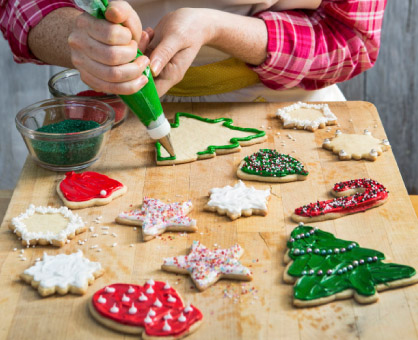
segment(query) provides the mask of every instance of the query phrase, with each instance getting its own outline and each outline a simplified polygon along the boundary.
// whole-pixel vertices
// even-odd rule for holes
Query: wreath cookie
[[[62,247],[68,239],[73,239],[76,235],[86,231],[86,227],[81,217],[66,207],[55,208],[51,207],[35,206],[32,203],[25,212],[16,217],[11,220],[11,224],[9,228],[21,239],[24,246],[35,245],[47,245],[51,244],[58,247]]]
[[[291,217],[293,221],[307,223],[339,218],[349,214],[360,212],[382,205],[387,201],[389,193],[383,185],[371,179],[359,179],[336,183],[331,193],[338,198],[324,201],[319,201],[305,205],[296,209]]]
[[[238,177],[245,180],[251,180],[265,182],[276,182],[280,183],[301,180],[306,180],[309,173],[305,169],[303,164],[291,156],[286,154],[279,154],[276,150],[266,149],[261,149],[257,152],[244,158],[239,165],[237,172]]]
[[[309,104],[301,102],[298,102],[294,104],[280,109],[279,108],[276,114],[281,120],[284,128],[292,128],[303,129],[311,131],[315,131],[319,128],[323,128],[327,125],[336,125],[337,117],[332,112],[327,104]]]
[[[127,190],[126,186],[118,181],[99,173],[90,171],[77,174],[74,171],[65,173],[65,177],[57,186],[57,193],[67,207],[74,209],[80,209],[93,206],[105,205],[109,203],[114,199],[124,194]]]

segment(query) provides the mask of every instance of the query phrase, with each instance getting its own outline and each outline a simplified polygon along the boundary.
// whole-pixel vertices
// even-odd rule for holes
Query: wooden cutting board
[[[282,282],[284,267],[283,258],[289,233],[296,226],[288,219],[293,209],[308,202],[330,198],[329,191],[335,182],[357,178],[370,177],[384,184],[390,191],[390,201],[382,207],[336,220],[313,224],[341,238],[358,242],[361,246],[381,251],[393,261],[418,268],[418,223],[392,152],[385,152],[376,162],[360,161],[338,162],[337,156],[321,148],[322,139],[333,136],[337,127],[310,132],[284,129],[273,113],[285,104],[254,103],[250,104],[164,104],[165,112],[170,120],[177,111],[193,113],[210,118],[231,117],[237,126],[263,128],[269,137],[265,143],[244,148],[241,152],[181,165],[161,167],[155,165],[153,144],[148,140],[144,127],[131,115],[126,122],[112,131],[110,140],[100,160],[90,168],[118,179],[128,186],[128,193],[104,207],[96,207],[77,211],[95,231],[81,234],[63,248],[41,247],[24,249],[25,262],[19,258],[21,244],[8,229],[11,218],[25,210],[29,204],[57,206],[61,204],[54,188],[64,175],[39,168],[30,159],[26,162],[0,230],[0,339],[120,339],[130,337],[104,328],[92,319],[87,310],[87,301],[94,292],[108,284],[119,282],[143,284],[147,278],[167,281],[178,290],[183,299],[197,306],[204,314],[204,325],[189,339],[418,339],[418,285],[382,292],[378,304],[360,305],[351,299],[313,308],[299,309],[292,306],[292,286]],[[267,217],[254,216],[231,221],[227,217],[203,211],[210,188],[236,184],[236,167],[244,156],[262,148],[272,148],[296,156],[306,163],[310,171],[308,181],[283,184],[246,183],[258,188],[271,188],[272,194]],[[41,298],[35,290],[19,281],[18,275],[46,251],[48,254],[71,253],[79,249],[92,260],[101,262],[107,272],[89,288],[87,295],[81,297],[72,295]],[[203,292],[197,292],[188,276],[171,274],[160,270],[163,258],[187,253],[193,240],[199,240],[208,247],[218,246],[229,247],[237,242],[246,250],[241,262],[251,268],[254,274],[253,282],[222,281]],[[144,242],[139,231],[113,222],[118,213],[140,203],[144,195],[172,201],[192,199],[195,209],[190,215],[197,220],[198,232],[191,234],[167,233],[160,239]],[[378,113],[372,104],[364,102],[343,102],[329,104],[337,116],[341,131],[361,134],[366,127],[378,138],[386,138]],[[110,235],[102,235],[102,226],[110,226]],[[97,216],[102,216],[100,224],[92,222]],[[102,251],[90,249],[97,244]],[[78,245],[78,240],[88,240],[82,245]],[[91,237],[93,233],[100,233],[98,238]],[[296,141],[288,138],[289,133]]]

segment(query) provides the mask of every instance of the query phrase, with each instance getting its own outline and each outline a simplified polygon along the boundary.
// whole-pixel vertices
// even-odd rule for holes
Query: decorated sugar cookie
[[[194,332],[202,323],[203,315],[195,306],[191,305],[184,306],[182,301],[176,290],[166,283],[150,279],[143,286],[132,284],[126,284],[118,283],[110,285],[101,289],[94,294],[89,304],[89,309],[93,317],[102,324],[110,328],[124,333],[133,334],[142,334],[142,339],[180,339]]]
[[[187,255],[174,257],[165,259],[161,269],[176,273],[189,274],[196,286],[201,292],[222,278],[248,281],[252,280],[252,274],[249,268],[242,265],[239,260],[244,251],[240,245],[236,244],[230,248],[226,249],[220,249],[210,250],[197,241],[193,241],[190,253]]]
[[[65,174],[65,178],[57,185],[57,192],[60,197],[66,206],[72,209],[80,209],[93,206],[98,206],[108,204],[114,199],[126,193],[127,189],[123,184],[118,181],[96,172],[88,171],[78,174],[72,171]]]
[[[357,243],[336,238],[333,234],[301,224],[293,230],[287,244],[288,250],[285,256],[285,261],[288,265],[284,273],[284,282],[294,284],[293,302],[295,306],[306,307],[324,304],[336,300],[349,298],[353,296],[358,303],[372,303],[378,300],[378,291],[406,286],[418,282],[418,277],[414,268],[399,264],[382,262],[385,258],[384,254],[375,250],[360,247]]]
[[[234,187],[228,185],[222,188],[214,188],[210,190],[210,197],[209,202],[205,205],[204,209],[208,211],[216,212],[221,215],[227,215],[232,221],[242,216],[260,215],[264,216],[267,215],[267,204],[270,194],[270,190],[258,190],[253,187],[247,187],[240,179]]]
[[[66,207],[55,208],[51,207],[35,206],[32,203],[25,212],[16,217],[11,220],[11,224],[9,228],[21,239],[24,246],[35,245],[47,245],[51,244],[59,247],[63,246],[68,239],[72,239],[76,235],[85,231],[86,227],[80,216],[74,213]]]
[[[240,151],[241,147],[263,142],[266,138],[264,131],[251,128],[242,128],[233,125],[233,121],[228,118],[209,119],[186,113],[177,113],[175,117],[175,122],[171,126],[171,139],[176,155],[173,157],[162,147],[160,143],[156,143],[157,155],[157,165],[164,165],[184,163],[195,161],[199,159],[211,158],[217,155]]]
[[[391,148],[388,140],[386,139],[380,140],[372,136],[370,132],[366,128],[363,135],[359,134],[344,134],[338,129],[335,136],[333,139],[325,139],[322,146],[326,149],[329,150],[338,155],[340,160],[348,160],[352,159],[356,160],[365,159],[371,161],[376,161],[378,156]]]
[[[46,297],[55,293],[62,295],[69,293],[82,295],[86,293],[89,285],[91,285],[95,279],[103,275],[104,271],[99,262],[92,262],[83,256],[83,252],[79,251],[70,255],[62,254],[51,256],[44,253],[42,260],[37,262],[31,267],[27,269],[20,275],[21,279],[36,289],[42,297]]]
[[[296,159],[286,154],[279,154],[276,150],[268,149],[261,149],[257,152],[244,158],[239,165],[237,172],[237,176],[242,179],[266,182],[289,182],[299,180],[306,180],[308,175],[308,171],[306,171],[303,164]]]
[[[299,222],[313,222],[339,218],[349,214],[360,212],[382,205],[387,201],[389,193],[383,185],[371,179],[358,179],[336,183],[331,193],[338,198],[324,201],[319,201],[297,208],[291,216],[292,220]]]
[[[129,211],[120,213],[116,220],[117,223],[137,226],[142,226],[143,240],[148,241],[167,231],[194,232],[197,230],[196,224],[196,220],[190,218],[186,215],[192,210],[192,203],[190,200],[185,202],[177,203],[171,203],[167,204],[157,199],[145,197],[143,203],[139,209]]]
[[[283,128],[292,128],[303,129],[311,131],[314,131],[319,128],[323,128],[327,125],[336,125],[337,117],[332,112],[327,104],[309,104],[301,102],[296,103],[280,109],[276,113],[283,123]]]

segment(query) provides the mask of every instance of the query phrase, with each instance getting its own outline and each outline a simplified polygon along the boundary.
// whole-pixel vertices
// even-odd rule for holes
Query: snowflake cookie
[[[16,217],[11,220],[10,228],[18,237],[22,239],[22,244],[26,246],[39,244],[40,245],[46,245],[51,244],[60,247],[64,245],[68,239],[72,239],[76,235],[85,231],[86,227],[80,216],[74,213],[66,207],[55,208],[50,206],[46,207],[41,206],[35,207],[32,203],[25,212]]]
[[[194,332],[202,323],[203,315],[195,306],[189,304],[185,306],[182,301],[176,290],[166,283],[150,279],[143,285],[117,283],[105,287],[96,292],[89,303],[89,309],[92,316],[100,323],[110,328],[124,333],[133,334],[141,334],[142,339],[180,339]]]
[[[152,198],[145,197],[143,203],[139,209],[129,211],[120,213],[116,220],[117,223],[137,226],[142,226],[143,240],[148,241],[167,231],[194,232],[197,230],[196,224],[196,220],[190,218],[186,215],[192,210],[192,203],[190,200],[185,202],[177,203],[172,203],[166,204],[160,200]]]
[[[184,274],[189,274],[196,286],[201,292],[222,278],[248,281],[252,280],[252,274],[249,268],[242,265],[239,260],[244,251],[240,245],[236,244],[230,248],[226,249],[220,249],[210,250],[203,245],[198,241],[193,241],[190,253],[187,255],[169,258],[165,258],[162,269],[167,271]]]
[[[296,159],[289,155],[280,153],[275,150],[269,149],[261,149],[257,152],[244,158],[239,165],[237,172],[237,176],[242,179],[266,182],[277,182],[281,183],[302,180],[306,180],[309,173],[305,169],[303,164]]]
[[[333,234],[308,226],[304,226],[303,223],[293,230],[287,243],[288,249],[285,256],[285,263],[289,264],[284,272],[284,282],[294,284],[293,304],[299,307],[310,307],[352,297],[359,303],[372,303],[378,300],[378,291],[407,286],[418,282],[418,277],[414,268],[394,263],[386,263],[382,262],[385,258],[384,254],[378,251],[361,247],[355,242],[336,238]]]
[[[319,201],[297,208],[291,216],[292,220],[296,222],[315,222],[339,218],[349,214],[360,212],[382,205],[387,201],[389,193],[383,185],[371,179],[358,179],[336,183],[331,193],[338,198],[324,201]]]
[[[382,152],[390,149],[390,142],[386,139],[380,140],[372,136],[370,132],[366,128],[363,135],[359,134],[345,134],[338,130],[336,132],[334,139],[325,139],[322,146],[326,149],[329,150],[338,155],[340,160],[348,160],[353,159],[355,160],[366,159],[370,161],[376,161],[378,156],[382,155]]]
[[[264,216],[267,215],[267,204],[270,193],[270,189],[264,190],[258,190],[253,187],[247,187],[240,179],[234,187],[228,185],[222,188],[214,188],[209,191],[210,197],[209,202],[205,205],[204,209],[208,211],[216,212],[221,215],[227,215],[232,221],[242,216],[260,215]]]
[[[46,297],[55,293],[62,295],[69,293],[82,295],[86,293],[89,285],[91,285],[95,279],[103,275],[104,271],[99,262],[92,262],[83,256],[83,252],[79,251],[70,255],[62,254],[51,256],[44,253],[42,260],[38,261],[31,267],[27,269],[20,275],[21,279],[36,289],[42,297]]]
[[[282,120],[284,128],[292,128],[303,129],[311,131],[314,131],[319,128],[323,128],[327,125],[336,125],[337,117],[332,112],[327,104],[309,104],[301,102],[296,103],[286,107],[278,109],[276,115]]]

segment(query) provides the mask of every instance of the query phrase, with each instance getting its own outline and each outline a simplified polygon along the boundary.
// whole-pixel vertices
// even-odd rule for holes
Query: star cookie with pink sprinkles
[[[248,281],[252,281],[252,273],[249,268],[242,265],[239,260],[245,250],[240,245],[236,244],[230,248],[226,249],[222,249],[218,248],[214,250],[210,250],[203,245],[198,241],[193,241],[190,253],[188,255],[166,258],[165,257],[162,269],[167,271],[184,274],[189,274],[196,286],[201,292],[222,278]]]
[[[196,220],[190,218],[186,215],[192,210],[192,202],[190,201],[171,203],[167,204],[158,199],[144,197],[143,203],[140,208],[125,212],[120,213],[116,220],[117,223],[128,225],[142,226],[143,241],[148,241],[167,231],[194,232],[197,230],[196,224]]]

